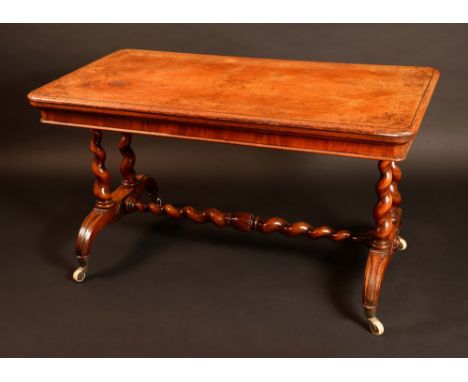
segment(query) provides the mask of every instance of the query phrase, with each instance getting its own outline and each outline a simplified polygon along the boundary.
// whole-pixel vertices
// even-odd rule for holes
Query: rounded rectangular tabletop
[[[79,69],[30,93],[28,97],[34,106],[49,109],[66,109],[117,115],[129,115],[162,120],[171,119],[193,123],[206,123],[212,126],[234,126],[241,130],[304,136],[396,144],[411,142],[417,132],[439,75],[438,70],[427,67],[395,66],[262,59],[138,50],[120,50]]]

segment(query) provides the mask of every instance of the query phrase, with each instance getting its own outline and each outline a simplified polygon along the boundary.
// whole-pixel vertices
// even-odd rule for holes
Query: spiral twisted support
[[[93,193],[96,199],[95,203],[95,207],[83,222],[80,228],[76,242],[75,251],[79,266],[74,272],[73,277],[76,281],[80,282],[84,280],[88,266],[89,255],[92,245],[97,234],[106,224],[113,220],[114,214],[113,212],[115,205],[110,189],[110,174],[105,167],[106,153],[101,144],[102,140],[102,133],[100,130],[90,129],[90,150],[94,156],[91,168],[95,178],[93,189]]]
[[[87,272],[90,253],[98,233],[111,223],[117,220],[125,213],[124,202],[129,196],[138,197],[145,191],[153,193],[157,193],[157,186],[155,182],[152,178],[140,175],[137,176],[134,171],[135,155],[130,147],[131,141],[131,134],[123,134],[119,143],[119,150],[122,155],[122,159],[120,167],[122,178],[122,185],[112,192],[110,190],[110,175],[105,167],[106,153],[101,144],[102,140],[102,131],[91,129],[91,134],[90,149],[94,156],[92,164],[92,171],[95,177],[93,192],[96,198],[95,208],[87,215],[82,224],[78,233],[75,250],[79,266],[76,270],[73,275],[74,280],[80,282],[84,280]]]
[[[121,184],[126,187],[133,187],[136,183],[136,174],[134,169],[136,158],[135,154],[131,147],[132,137],[131,133],[122,133],[118,148],[120,152],[122,157],[120,165],[120,172],[122,176]]]
[[[398,184],[402,177],[402,173],[401,169],[397,166],[396,162],[391,162],[392,172],[392,183],[390,186],[390,191],[392,195],[392,207],[390,213],[392,217],[394,224],[398,227],[401,225],[402,211],[399,205],[401,204],[402,198],[398,188]]]
[[[402,172],[394,161],[379,161],[378,165],[381,176],[376,186],[376,190],[378,197],[378,201],[373,211],[373,215],[376,223],[375,229],[373,231],[371,245],[367,261],[364,278],[363,297],[363,305],[365,313],[369,321],[371,332],[376,335],[383,335],[384,328],[382,324],[376,317],[376,312],[380,294],[380,290],[383,280],[385,272],[393,256],[397,241],[402,212],[399,206],[401,202],[401,196],[398,189],[398,183],[402,176]]]
[[[379,161],[379,168],[381,177],[377,183],[376,188],[378,196],[378,201],[373,211],[374,218],[376,225],[373,236],[374,238],[373,245],[374,249],[383,250],[388,249],[390,237],[394,228],[391,211],[394,205],[395,190],[399,195],[396,183],[394,179],[392,161]]]
[[[313,239],[324,238],[328,238],[334,241],[350,240],[355,241],[365,241],[366,235],[353,234],[348,230],[335,230],[327,226],[314,227],[303,221],[291,223],[280,217],[274,217],[266,220],[253,214],[246,212],[223,212],[215,208],[211,208],[204,210],[198,210],[191,206],[180,207],[176,207],[171,204],[151,203],[144,203],[134,199],[128,199],[126,206],[128,212],[136,211],[145,212],[150,212],[155,215],[166,215],[176,219],[187,218],[192,221],[200,224],[207,223],[211,223],[218,227],[224,227],[231,226],[236,229],[245,232],[254,231],[258,231],[265,234],[275,232],[282,234],[288,237],[296,237],[302,235]]]
[[[112,192],[110,190],[110,175],[105,166],[106,154],[101,144],[102,131],[91,129],[90,149],[94,156],[92,170],[95,177],[93,192],[96,198],[95,207],[82,223],[76,243],[76,255],[80,265],[73,275],[74,279],[79,282],[83,281],[87,273],[89,255],[97,234],[109,224],[115,221],[125,214],[135,211],[149,212],[155,215],[165,215],[178,219],[186,218],[197,223],[211,223],[218,227],[232,227],[243,232],[256,231],[266,234],[276,232],[288,237],[304,236],[312,239],[327,238],[336,242],[347,240],[364,243],[370,248],[365,271],[363,293],[363,305],[372,333],[376,335],[383,335],[384,327],[376,316],[376,312],[381,286],[385,272],[393,256],[395,249],[399,249],[398,243],[400,239],[398,235],[401,222],[402,211],[400,207],[401,196],[397,186],[403,174],[395,162],[386,160],[379,161],[378,165],[380,177],[376,185],[378,200],[373,210],[375,225],[373,230],[360,233],[354,233],[348,230],[336,230],[326,226],[315,227],[303,221],[299,221],[291,223],[280,217],[266,219],[247,212],[223,212],[214,208],[199,210],[191,206],[177,207],[171,204],[163,204],[157,196],[158,190],[156,182],[152,178],[142,175],[136,175],[134,168],[136,158],[131,146],[132,136],[128,133],[122,133],[118,148],[122,156],[120,166],[121,186]],[[144,203],[140,197],[145,191],[157,198],[156,202]]]
[[[102,132],[98,130],[90,129],[91,136],[90,145],[90,149],[94,156],[91,168],[95,177],[95,181],[93,187],[93,192],[96,199],[96,207],[105,209],[112,208],[114,204],[112,200],[110,189],[110,181],[111,179],[110,174],[105,167],[106,153],[101,144],[102,140]]]

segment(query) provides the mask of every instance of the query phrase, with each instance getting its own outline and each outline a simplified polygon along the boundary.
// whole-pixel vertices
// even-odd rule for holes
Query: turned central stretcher
[[[406,241],[399,235],[402,213],[398,184],[402,174],[397,162],[405,159],[418,130],[439,77],[437,69],[422,67],[349,64],[213,56],[138,50],[120,50],[75,71],[28,94],[31,105],[40,108],[42,122],[90,129],[91,137],[90,149],[94,156],[92,171],[95,177],[93,190],[96,200],[95,207],[80,226],[75,252],[80,266],[73,274],[74,281],[82,282],[85,278],[92,246],[98,233],[110,223],[131,212],[138,211],[178,218],[186,218],[198,223],[212,223],[219,227],[231,226],[241,231],[278,232],[289,237],[303,235],[313,239],[325,237],[335,241],[349,240],[367,245],[369,252],[364,277],[363,306],[373,334],[381,335],[385,329],[375,315],[384,273],[395,252],[406,248]],[[191,206],[179,207],[160,201],[157,184],[151,177],[134,173],[135,155],[131,147],[132,133],[210,141],[357,157],[378,160],[380,175],[376,188],[378,199],[373,211],[376,226],[364,232],[336,230],[327,226],[315,226],[302,221],[291,223],[279,217],[266,219],[247,212],[227,213],[213,208],[198,210]],[[121,136],[119,147],[121,155],[121,186],[111,192],[109,172],[105,168],[106,153],[101,144],[103,130],[119,132]],[[154,198],[150,203],[143,202],[141,196],[145,191]]]

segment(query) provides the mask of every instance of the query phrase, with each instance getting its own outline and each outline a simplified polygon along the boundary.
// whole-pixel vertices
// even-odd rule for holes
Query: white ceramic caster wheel
[[[73,274],[73,280],[77,282],[81,282],[85,280],[87,268],[85,267],[80,267],[76,269]]]
[[[408,245],[407,244],[406,240],[404,239],[400,236],[399,235],[397,240],[398,244],[398,250],[402,251],[406,250]]]
[[[370,330],[373,335],[378,336],[382,335],[384,332],[384,327],[382,323],[375,317],[370,317],[369,319],[368,317]]]

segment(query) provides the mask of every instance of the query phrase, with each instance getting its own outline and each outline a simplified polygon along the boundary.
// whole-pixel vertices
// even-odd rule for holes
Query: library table
[[[72,276],[78,283],[85,279],[92,245],[101,230],[126,214],[136,211],[187,219],[197,223],[211,223],[219,227],[229,226],[241,231],[278,232],[288,237],[305,236],[312,239],[327,238],[337,242],[347,240],[368,246],[368,258],[364,273],[363,306],[372,334],[381,335],[385,329],[375,315],[383,277],[395,251],[406,249],[406,242],[399,234],[402,216],[401,199],[398,187],[402,174],[397,162],[404,160],[417,133],[439,77],[439,71],[429,67],[374,65],[248,58],[124,49],[117,51],[31,92],[28,96],[30,104],[40,109],[41,122],[90,129],[90,149],[94,157],[93,163],[95,206],[82,223],[76,243],[76,254],[79,266]],[[139,134],[219,142],[269,148],[364,158],[378,161],[380,176],[376,185],[377,201],[373,209],[374,227],[362,232],[312,225],[303,221],[291,223],[280,217],[266,219],[247,212],[224,212],[214,208],[200,210],[190,206],[175,206],[159,199],[157,183],[149,176],[135,174],[135,154],[131,147],[132,134]],[[101,144],[103,131],[119,132],[121,136],[118,148],[121,154],[121,185],[112,191],[110,187],[110,176],[105,166],[106,153]],[[151,196],[150,202],[144,202],[141,197],[145,192]]]

